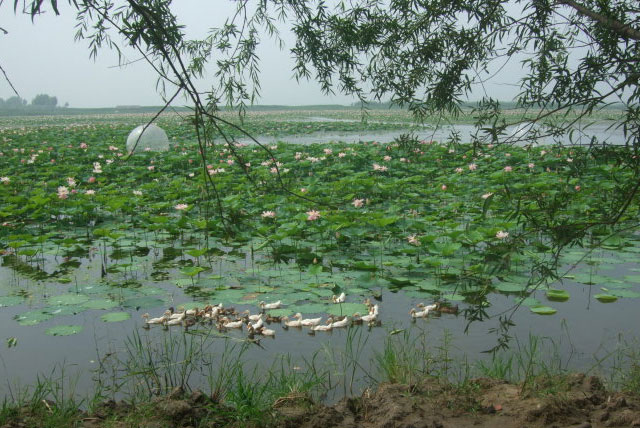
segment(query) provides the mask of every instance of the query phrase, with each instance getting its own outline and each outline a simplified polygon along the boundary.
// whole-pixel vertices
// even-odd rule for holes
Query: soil
[[[313,428],[339,427],[386,428],[427,428],[498,427],[502,428],[543,427],[570,427],[574,428],[603,427],[640,427],[640,397],[616,393],[607,393],[599,379],[578,374],[569,376],[563,390],[532,394],[523,394],[522,386],[489,379],[477,379],[462,388],[444,384],[433,378],[413,386],[390,384],[382,384],[374,391],[367,391],[359,398],[345,399],[331,407],[315,406],[302,412],[301,407],[284,405],[278,408],[283,426]]]
[[[603,427],[640,427],[640,397],[635,395],[607,392],[598,378],[575,373],[557,381],[524,386],[490,379],[476,379],[462,386],[455,386],[430,377],[415,385],[383,384],[372,390],[367,390],[359,398],[346,398],[331,406],[316,404],[303,396],[295,395],[280,398],[274,403],[272,412],[251,422],[238,421],[234,411],[198,391],[188,394],[179,389],[164,397],[154,399],[146,408],[132,407],[125,403],[105,402],[90,415],[79,411],[73,425],[86,428],[125,427],[237,427],[270,426],[290,428],[429,428],[486,427],[514,428],[531,427],[570,427],[574,428]],[[22,412],[0,428],[36,427],[43,426],[35,415]]]

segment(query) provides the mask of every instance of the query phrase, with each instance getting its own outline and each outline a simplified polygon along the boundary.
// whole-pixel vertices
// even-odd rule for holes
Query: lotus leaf
[[[127,320],[131,318],[130,314],[126,312],[113,312],[102,315],[101,318],[103,322],[119,322]]]
[[[85,295],[81,294],[74,294],[68,293],[70,294],[64,294],[52,297],[48,299],[49,304],[54,305],[79,305],[84,303],[88,301],[89,297]]]
[[[45,334],[52,336],[64,336],[73,335],[78,333],[83,330],[83,327],[78,325],[61,325],[53,327],[45,330]]]
[[[530,309],[531,312],[541,315],[551,315],[556,314],[557,310],[551,307],[547,306],[531,306]]]

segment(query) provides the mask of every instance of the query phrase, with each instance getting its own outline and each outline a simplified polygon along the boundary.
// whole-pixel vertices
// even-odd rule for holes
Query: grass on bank
[[[475,364],[456,358],[450,335],[445,335],[439,343],[432,343],[426,332],[391,331],[367,367],[358,357],[366,344],[366,337],[357,329],[351,329],[344,349],[339,351],[318,351],[310,360],[296,361],[289,355],[282,356],[267,366],[249,362],[249,349],[256,344],[195,334],[170,334],[155,342],[136,333],[128,338],[124,351],[118,355],[103,359],[94,375],[95,389],[90,396],[80,398],[77,385],[78,375],[71,373],[66,365],[58,365],[48,376],[40,376],[33,387],[19,390],[12,388],[0,407],[0,426],[51,427],[68,427],[94,421],[106,427],[124,423],[130,427],[153,421],[170,423],[178,419],[193,426],[276,426],[278,422],[276,410],[282,404],[294,402],[309,406],[324,400],[331,391],[341,391],[348,396],[358,395],[361,391],[354,388],[358,379],[366,379],[369,389],[388,383],[408,385],[408,393],[429,394],[419,388],[424,379],[436,380],[443,388],[439,393],[446,406],[471,411],[479,410],[480,385],[476,379],[480,376],[519,385],[522,396],[554,396],[567,390],[570,373],[558,350],[560,345],[548,339],[530,335],[526,341]],[[632,344],[622,343],[617,350],[596,361],[589,374],[606,374],[607,387],[640,396],[640,349]]]

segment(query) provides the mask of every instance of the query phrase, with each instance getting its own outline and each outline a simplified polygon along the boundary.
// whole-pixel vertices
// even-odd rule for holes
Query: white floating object
[[[133,151],[135,146],[135,152],[152,151],[166,151],[170,149],[168,136],[163,129],[154,124],[150,124],[145,128],[146,125],[141,125],[132,130],[127,139],[126,146],[127,152]]]

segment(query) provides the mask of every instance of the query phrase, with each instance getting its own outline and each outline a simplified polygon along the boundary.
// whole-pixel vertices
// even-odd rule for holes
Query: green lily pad
[[[108,313],[101,316],[101,320],[104,322],[119,322],[127,320],[131,318],[130,314],[126,312],[110,312],[112,313]]]
[[[279,309],[275,309],[266,311],[270,314],[270,315],[279,317],[286,316],[290,316],[294,314],[295,312],[293,308],[281,308]]]
[[[64,294],[52,297],[48,299],[48,303],[52,305],[79,305],[89,301],[89,297],[85,295],[81,294],[77,294],[67,293],[69,294]]]
[[[550,289],[546,291],[546,296],[549,300],[562,302],[563,301],[567,301],[570,297],[568,292],[564,290],[554,289]]]
[[[540,305],[538,306],[534,306],[530,307],[530,311],[537,314],[542,315],[552,315],[554,314],[558,311],[552,307]]]
[[[75,325],[60,325],[58,326],[52,327],[46,330],[45,329],[45,334],[53,336],[66,336],[76,334],[83,330],[83,326]]]
[[[21,325],[27,326],[36,325],[44,321],[51,319],[54,315],[41,311],[34,310],[36,311],[30,311],[19,314],[13,318]]]
[[[53,316],[75,315],[79,313],[84,312],[87,308],[83,306],[65,305],[67,306],[50,306],[42,308],[42,312],[45,312]]]
[[[515,299],[516,303],[519,303],[524,306],[529,307],[537,306],[541,306],[541,302],[537,299],[532,297],[528,297],[524,299],[521,299],[523,300],[517,298]]]
[[[521,292],[526,288],[526,284],[522,285],[523,284],[517,284],[509,282],[501,282],[494,285],[495,289],[502,292],[507,293],[516,293]]]
[[[299,312],[305,314],[316,314],[325,313],[328,307],[328,305],[313,303],[309,304],[306,304],[294,307],[293,308],[294,312]]]
[[[617,289],[613,290],[610,290],[610,294],[611,294],[618,297],[625,298],[640,298],[640,293],[635,291],[624,289]]]
[[[88,309],[97,309],[95,310],[102,309],[110,309],[115,307],[118,306],[118,303],[112,300],[108,299],[102,299],[98,300],[91,300],[83,304],[84,307]]]
[[[453,301],[461,301],[465,300],[465,296],[462,295],[457,293],[450,293],[452,294],[441,295],[442,299]]]
[[[326,313],[333,315],[339,316],[344,315],[351,315],[357,312],[361,314],[365,314],[369,311],[366,305],[359,303],[343,303],[341,304],[332,304],[326,309]]]
[[[3,307],[15,306],[20,304],[24,302],[24,298],[19,296],[0,296],[0,308]]]
[[[128,308],[151,308],[161,306],[166,303],[164,301],[154,297],[146,296],[144,297],[136,297],[125,300],[122,304],[123,307]]]
[[[617,301],[618,297],[610,294],[597,294],[593,296],[598,300],[603,303],[609,303]]]

